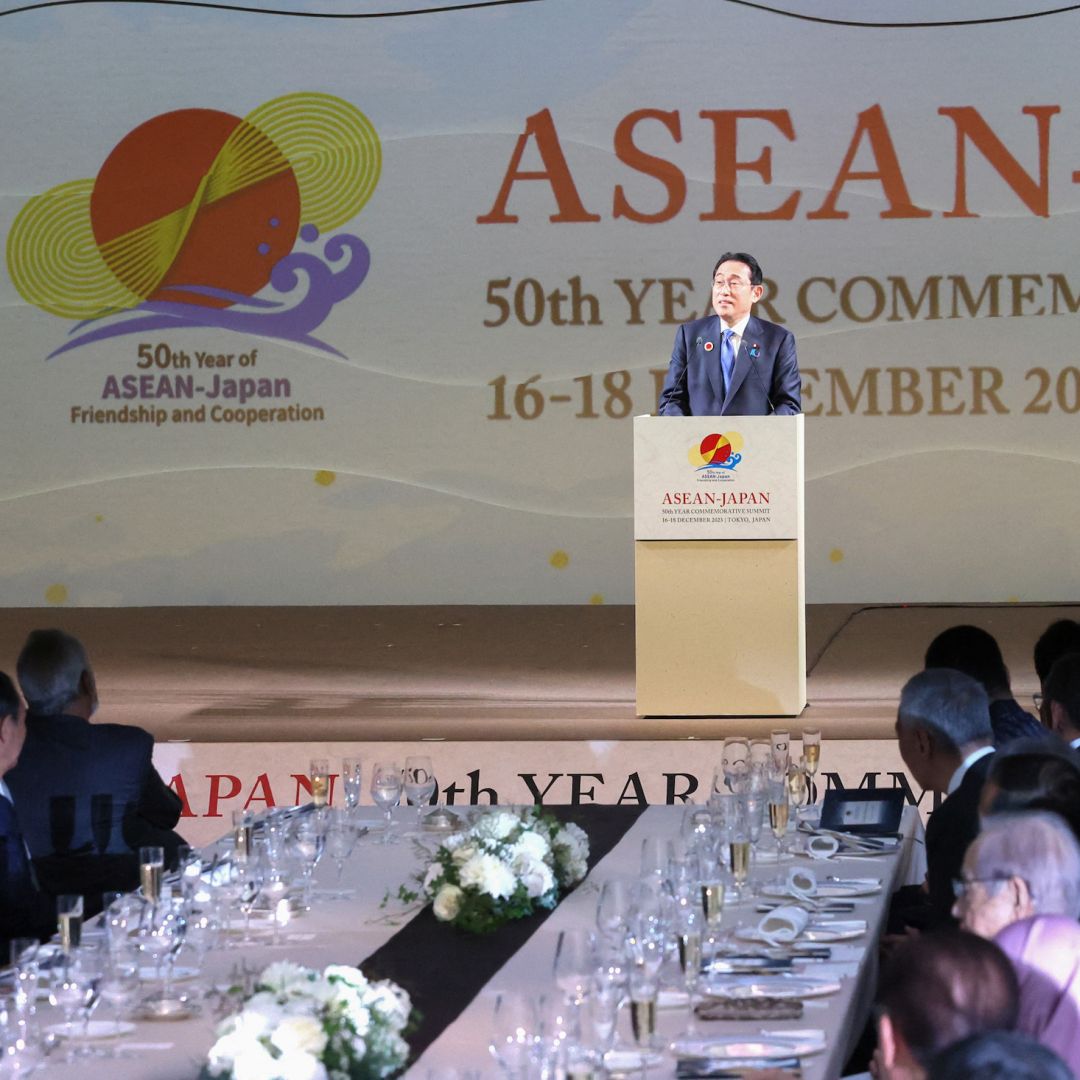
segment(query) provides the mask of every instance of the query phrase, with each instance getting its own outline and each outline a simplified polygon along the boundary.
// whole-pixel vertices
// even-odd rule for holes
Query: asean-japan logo
[[[700,472],[708,470],[724,470],[732,473],[742,460],[743,440],[740,434],[732,432],[726,434],[714,433],[705,436],[700,443],[691,447],[688,455],[690,463]]]

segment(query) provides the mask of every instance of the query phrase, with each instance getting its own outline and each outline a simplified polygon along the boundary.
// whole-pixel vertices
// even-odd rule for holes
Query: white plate
[[[609,1074],[622,1073],[634,1070],[640,1070],[644,1067],[654,1067],[662,1062],[663,1058],[659,1052],[649,1050],[627,1049],[609,1050],[604,1056],[604,1065]]]
[[[878,894],[883,890],[879,881],[875,884],[849,883],[824,883],[818,884],[815,891],[810,895],[812,899],[839,899],[870,896]],[[761,895],[775,899],[802,899],[790,890],[787,885],[766,885],[761,888]]]
[[[77,1023],[71,1038],[78,1039],[101,1040],[114,1038],[135,1031],[135,1026],[132,1022],[120,1021],[91,1020],[84,1035],[81,1024]],[[64,1037],[67,1033],[67,1026],[63,1024],[57,1024],[48,1027],[45,1031],[58,1037]]]
[[[707,994],[731,1000],[741,1000],[765,997],[796,999],[800,1000],[827,996],[839,992],[841,984],[834,980],[805,978],[777,975],[760,977],[730,977],[708,979],[703,985]]]
[[[170,982],[180,982],[195,978],[199,973],[197,968],[185,966],[175,966],[170,975]],[[155,966],[150,965],[139,968],[139,979],[145,982],[158,981],[162,978]]]
[[[809,925],[793,942],[784,943],[790,945],[810,943],[824,944],[855,939],[865,935],[867,928],[865,921],[852,921]],[[735,930],[735,937],[742,941],[764,944],[769,943],[756,927],[746,927]]]
[[[814,1031],[772,1032],[766,1034],[742,1036],[734,1035],[715,1038],[705,1038],[676,1040],[672,1047],[677,1054],[698,1056],[721,1060],[772,1058],[796,1056],[800,1057],[822,1052],[827,1047],[823,1031]]]
[[[657,1008],[667,1008],[686,1007],[688,1004],[688,995],[686,991],[673,988],[664,988],[659,990],[657,997]]]

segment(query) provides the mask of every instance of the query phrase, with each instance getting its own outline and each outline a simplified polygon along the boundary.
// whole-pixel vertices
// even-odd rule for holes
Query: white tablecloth
[[[395,900],[381,910],[385,896],[410,879],[420,863],[413,842],[382,846],[366,840],[358,843],[345,869],[344,884],[356,890],[352,899],[322,901],[287,929],[282,946],[273,948],[267,938],[249,948],[217,950],[208,957],[200,980],[207,985],[226,984],[238,962],[257,969],[281,958],[319,968],[333,962],[358,964],[392,936],[408,917]],[[599,886],[607,878],[637,876],[643,837],[677,835],[682,817],[682,807],[653,807],[646,810],[622,840],[507,963],[450,1027],[431,1045],[407,1075],[422,1078],[435,1069],[475,1070],[484,1077],[498,1074],[487,1048],[494,994],[509,988],[537,995],[555,989],[551,974],[557,934],[568,927],[593,927]],[[886,913],[889,893],[899,885],[921,881],[925,870],[921,824],[913,807],[904,817],[905,843],[900,854],[869,860],[836,859],[812,864],[820,875],[883,878],[882,894],[857,901],[852,918],[867,919],[868,935],[855,944],[865,946],[854,973],[843,979],[840,994],[808,1004],[801,1021],[769,1023],[769,1028],[821,1028],[827,1033],[828,1051],[804,1060],[804,1076],[809,1080],[836,1077],[868,1014],[876,972],[876,941]],[[192,1080],[213,1039],[214,1018],[208,1014],[180,1022],[143,1022],[120,1043],[136,1056],[82,1061],[70,1066],[50,1060],[45,1074],[87,1080]],[[733,929],[758,921],[751,901],[725,907],[723,929]],[[658,1031],[661,1037],[677,1035],[686,1019],[686,1007],[660,1011]],[[762,1026],[713,1021],[701,1027],[722,1034],[757,1031]],[[315,888],[334,889],[336,876],[332,860],[323,858]],[[752,880],[766,880],[788,870],[790,863],[755,867]],[[668,1060],[651,1075],[673,1075],[673,1062]],[[50,1022],[50,1006],[39,1008],[43,1020]],[[397,820],[413,819],[414,812],[401,810]]]

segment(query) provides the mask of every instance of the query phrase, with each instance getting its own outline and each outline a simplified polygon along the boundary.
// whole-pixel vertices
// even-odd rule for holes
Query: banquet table
[[[358,842],[344,869],[342,884],[354,894],[337,900],[317,896],[338,889],[334,862],[325,856],[316,869],[316,902],[284,929],[276,946],[267,930],[244,948],[218,948],[207,954],[192,995],[231,983],[240,964],[252,971],[283,959],[317,968],[333,963],[358,964],[371,976],[392,977],[425,1003],[425,1047],[404,1075],[500,1075],[488,1050],[494,995],[507,990],[533,995],[557,993],[552,972],[555,948],[560,930],[595,927],[598,892],[605,879],[638,877],[643,838],[678,836],[685,808],[659,806],[646,808],[583,806],[553,809],[587,830],[593,849],[588,877],[551,912],[512,924],[486,939],[469,938],[447,925],[425,931],[413,920],[432,917],[387,896],[413,879],[423,862],[417,843],[433,848],[439,838],[407,831],[416,820],[416,811],[403,808],[395,812],[395,830],[403,834],[401,843],[382,845],[377,828]],[[836,946],[828,970],[840,979],[840,991],[832,996],[805,1002],[803,1019],[791,1021],[699,1021],[699,1028],[711,1035],[752,1034],[764,1029],[822,1029],[827,1049],[802,1060],[805,1080],[837,1077],[868,1016],[876,975],[876,946],[893,889],[922,880],[925,870],[921,823],[913,806],[904,811],[901,846],[893,853],[870,859],[835,857],[824,862],[798,858],[756,862],[751,871],[751,886],[781,879],[793,864],[813,868],[819,877],[881,878],[881,893],[853,900],[855,911],[843,918],[866,919],[867,933],[857,941]],[[96,1080],[193,1080],[212,1044],[217,1020],[206,1006],[200,1015],[181,1021],[141,1021],[114,1045],[122,1056],[82,1059],[67,1065],[54,1053],[40,1075]],[[758,922],[757,900],[751,896],[725,905],[721,930],[725,935]],[[657,1032],[661,1046],[680,1033],[687,1021],[686,1005],[658,1011]],[[675,1058],[666,1053],[661,1063],[647,1070],[651,1076],[675,1076]],[[630,1044],[629,1021],[623,1008],[617,1037]],[[41,1004],[38,1011],[42,1023],[58,1022],[51,1005]],[[612,849],[601,857],[594,835],[606,834]],[[457,1014],[443,1027],[442,1011]]]

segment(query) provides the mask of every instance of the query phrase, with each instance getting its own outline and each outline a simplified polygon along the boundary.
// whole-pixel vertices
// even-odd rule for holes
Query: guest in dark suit
[[[1051,728],[1072,750],[1080,750],[1080,652],[1062,655],[1053,665],[1046,679],[1044,696],[1045,708]]]
[[[153,737],[136,726],[90,723],[98,703],[95,679],[82,644],[72,636],[58,630],[32,631],[17,661],[17,675],[28,705],[26,741],[18,764],[6,779],[19,807],[20,821],[43,889],[55,893],[84,893],[91,905],[101,891],[134,889],[138,882],[138,847],[157,844],[165,848],[167,861],[173,865],[182,839],[173,829],[183,808],[180,799],[164,782],[152,764]]]
[[[659,414],[695,416],[795,414],[801,412],[801,382],[793,333],[781,326],[754,317],[750,310],[763,294],[762,269],[753,256],[740,252],[723,254],[714,269],[712,291],[713,315],[681,325],[676,334],[670,365],[659,399]]]
[[[912,904],[913,896],[901,889],[893,906],[891,928],[897,928],[897,923],[922,929],[952,924],[953,880],[959,878],[966,849],[979,831],[979,798],[990,766],[993,749],[987,694],[980,684],[970,677],[954,670],[931,668],[911,678],[902,690],[896,727],[900,753],[913,779],[924,789],[946,796],[931,816],[926,831],[927,876],[923,895]]]
[[[11,794],[3,778],[18,760],[25,738],[25,718],[22,702],[10,677],[0,671],[0,950],[0,965],[6,962],[9,941],[17,937],[36,937],[45,940],[55,931],[56,925],[51,898],[44,897],[37,888]]]
[[[994,637],[982,628],[971,625],[958,625],[945,630],[934,639],[927,649],[924,667],[929,668],[948,668],[960,671],[977,680],[987,692],[995,746],[999,748],[1013,739],[1050,737],[1039,720],[1023,709],[1013,695],[1008,671],[999,646]]]
[[[1058,659],[1072,653],[1080,653],[1080,623],[1070,619],[1060,619],[1049,625],[1037,641],[1033,650],[1033,664],[1040,683],[1040,691],[1035,696],[1035,702],[1043,724],[1048,728],[1052,726],[1048,705],[1045,698],[1046,686],[1050,671]]]

